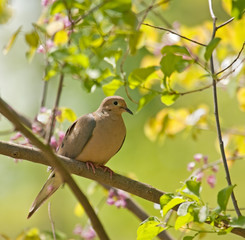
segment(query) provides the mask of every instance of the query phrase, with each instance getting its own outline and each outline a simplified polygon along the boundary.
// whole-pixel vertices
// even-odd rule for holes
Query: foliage
[[[147,137],[152,141],[162,141],[169,137],[173,137],[180,133],[187,134],[196,139],[202,130],[211,130],[215,128],[214,120],[207,105],[177,107],[173,105],[187,95],[203,91],[212,87],[212,81],[218,86],[226,89],[231,96],[236,96],[241,111],[245,111],[245,87],[244,52],[244,0],[223,0],[222,3],[225,10],[231,18],[226,22],[216,26],[216,37],[212,33],[213,21],[205,22],[201,25],[190,27],[182,25],[175,27],[166,21],[169,28],[156,27],[161,23],[162,18],[156,13],[154,18],[147,14],[157,7],[161,14],[169,5],[169,1],[154,1],[144,9],[142,4],[136,1],[126,0],[111,1],[105,0],[87,1],[71,0],[42,1],[43,10],[37,22],[33,24],[33,31],[22,33],[21,26],[15,31],[6,44],[3,53],[8,54],[19,35],[23,33],[28,48],[26,55],[27,59],[30,63],[36,54],[42,54],[45,65],[43,80],[47,83],[56,79],[70,78],[80,81],[85,91],[92,92],[101,87],[106,95],[113,95],[120,89],[124,89],[129,98],[138,104],[137,112],[142,111],[147,104],[157,98],[162,105],[162,109],[146,121],[144,130]],[[189,240],[203,233],[228,234],[234,227],[245,228],[245,222],[244,217],[231,218],[227,213],[227,205],[235,185],[229,185],[217,193],[217,208],[211,208],[201,197],[202,184],[196,175],[184,182],[183,186],[175,193],[167,193],[160,198],[161,214],[163,218],[173,210],[177,210],[173,226],[155,217],[150,217],[141,223],[137,231],[137,240],[152,239],[162,231],[172,227],[176,230],[190,229],[196,225],[196,234],[192,236],[185,236],[184,240]],[[55,107],[53,111],[42,108],[33,123],[33,131],[43,137],[43,129],[47,130],[53,115],[60,125],[50,137],[50,144],[56,149],[64,137],[62,123],[66,120],[72,122],[77,118],[72,109],[64,107]],[[245,154],[244,142],[245,138],[244,127],[236,126],[223,132],[226,139],[225,151],[226,157],[236,157]],[[12,13],[11,8],[6,1],[0,1],[0,24],[6,23],[11,17]],[[110,192],[109,197],[110,205],[126,206],[125,195],[114,195]],[[38,229],[32,229],[21,234],[19,239],[41,239]],[[74,213],[78,216],[83,216],[83,209],[77,206]],[[206,221],[215,227],[210,231],[203,228]],[[135,66],[130,66],[129,56],[136,59]],[[78,234],[82,239],[84,231],[77,228]],[[23,137],[19,134],[12,137],[14,141]],[[214,186],[213,179],[209,178],[209,184]],[[64,239],[62,235],[56,239]],[[22,144],[29,144],[27,140]]]

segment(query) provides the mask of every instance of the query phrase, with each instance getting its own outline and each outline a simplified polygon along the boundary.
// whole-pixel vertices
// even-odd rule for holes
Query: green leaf
[[[159,227],[160,222],[156,217],[149,217],[148,219],[143,222],[142,222],[137,231],[137,240],[148,240],[152,239],[156,236],[162,231],[166,229],[160,226]]]
[[[130,88],[133,89],[138,86],[142,83],[147,80],[147,79],[151,74],[157,70],[158,70],[158,68],[154,66],[150,67],[144,68],[140,68],[136,69],[129,74],[128,80]]]
[[[194,217],[189,213],[188,213],[184,216],[180,216],[176,219],[175,224],[175,229],[177,230],[183,226],[193,221],[194,219]]]
[[[167,106],[169,106],[173,104],[177,99],[179,96],[178,94],[174,93],[165,92],[161,97],[161,99],[162,103],[163,103]]]
[[[154,92],[150,92],[149,94],[145,95],[141,98],[140,98],[138,106],[137,111],[138,112],[148,103],[158,94]]]
[[[12,47],[14,43],[22,28],[22,26],[20,26],[13,34],[10,38],[8,42],[4,47],[3,50],[3,54],[5,55],[9,52]]]
[[[185,216],[188,212],[188,208],[189,210],[190,204],[191,206],[194,202],[187,201],[181,204],[180,205],[177,211],[177,215],[180,216]]]
[[[220,191],[219,191],[218,195],[217,200],[219,206],[222,211],[226,211],[226,208],[231,194],[233,190],[236,185],[232,186],[229,186],[225,188]]]
[[[195,236],[186,236],[182,239],[185,240],[193,240]]]
[[[32,32],[25,34],[25,39],[27,43],[30,47],[37,48],[39,43],[39,37],[36,31],[32,31]]]
[[[178,197],[172,199],[163,207],[162,211],[163,210],[162,214],[163,216],[167,214],[167,212],[176,206],[186,201],[185,199]]]
[[[138,31],[134,32],[134,33],[130,35],[129,40],[129,44],[130,52],[133,56],[136,52],[137,48],[137,46],[141,38],[142,34],[142,32]]]
[[[184,55],[190,56],[190,54],[186,47],[175,45],[171,45],[169,46],[165,46],[161,49],[161,53],[164,54],[170,53]]]
[[[240,228],[245,229],[245,216],[240,216],[237,218],[235,218],[231,221],[230,226],[234,228]]]
[[[73,55],[68,55],[68,56],[64,58],[64,61],[70,64],[72,64],[83,67],[83,68],[87,68],[89,65],[89,60],[87,56],[88,55],[80,54],[75,54]]]
[[[102,86],[102,88],[106,96],[110,96],[114,95],[115,92],[122,86],[123,86],[123,82],[119,80],[115,79],[110,82]]]
[[[231,15],[238,19],[241,19],[245,9],[245,1],[243,0],[232,0],[232,6]]]
[[[172,193],[167,193],[163,195],[160,197],[160,203],[162,209],[168,202],[174,198],[174,194]]]
[[[213,38],[207,46],[206,45],[206,50],[204,56],[207,62],[209,59],[210,59],[212,54],[214,50],[217,46],[221,40],[221,38],[214,38],[214,40]]]
[[[50,12],[51,15],[54,15],[61,12],[66,9],[66,8],[65,4],[63,0],[59,0],[57,1],[56,1],[51,5]]]
[[[188,180],[187,182],[186,180],[186,185],[189,190],[197,196],[200,197],[200,192],[201,182],[196,181],[192,180]]]

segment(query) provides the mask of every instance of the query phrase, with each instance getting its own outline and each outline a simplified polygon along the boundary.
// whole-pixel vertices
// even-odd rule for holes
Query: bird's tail
[[[41,205],[62,185],[62,180],[59,174],[55,174],[53,170],[50,175],[48,179],[44,185],[41,190],[38,194],[31,207],[28,214],[27,218],[30,218]]]

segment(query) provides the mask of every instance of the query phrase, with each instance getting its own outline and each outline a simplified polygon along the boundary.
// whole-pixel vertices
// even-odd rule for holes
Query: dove
[[[63,140],[57,151],[57,154],[85,162],[89,170],[90,166],[95,174],[95,168],[101,167],[112,172],[108,167],[104,166],[121,148],[124,142],[126,134],[126,128],[121,114],[125,112],[132,114],[132,111],[127,106],[124,99],[119,96],[111,96],[104,99],[97,110],[95,112],[84,115],[77,119],[67,130]],[[44,185],[34,201],[29,211],[28,218],[30,218],[34,213],[63,183],[61,177],[53,171],[52,171]]]

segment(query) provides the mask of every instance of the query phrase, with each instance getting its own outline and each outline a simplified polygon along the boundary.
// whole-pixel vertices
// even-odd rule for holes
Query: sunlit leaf
[[[185,201],[187,202],[184,202],[181,204],[180,205],[178,208],[177,213],[178,216],[185,216],[187,213],[190,206],[191,205],[195,202]]]
[[[193,221],[194,219],[194,217],[189,213],[188,213],[184,216],[180,216],[176,219],[175,224],[175,229],[177,230],[187,224]]]
[[[149,76],[158,69],[157,67],[153,66],[152,67],[142,68],[138,68],[134,70],[130,74],[128,78],[129,85],[131,89],[133,89],[135,88],[145,81],[146,81]]]
[[[47,73],[44,78],[45,81],[47,81],[51,78],[57,75],[58,72],[54,69],[50,69]]]
[[[195,236],[186,236],[182,239],[185,240],[193,240]]]
[[[30,47],[37,48],[39,43],[39,37],[36,31],[32,31],[32,32],[25,34],[25,39],[27,43]]]
[[[8,5],[8,1],[6,0],[1,0],[0,3],[0,24],[4,24],[8,22],[8,21],[12,16],[12,8]]]
[[[134,33],[130,35],[129,40],[129,44],[130,52],[132,55],[135,54],[138,47],[139,41],[140,43],[140,39],[142,36],[142,32],[138,31],[134,32]]]
[[[178,94],[165,92],[166,93],[162,94],[161,99],[162,103],[163,103],[167,106],[169,106],[173,104],[177,99],[179,96]]]
[[[196,181],[192,180],[188,180],[187,182],[186,180],[186,185],[189,190],[197,196],[200,197],[200,194],[201,182]]]
[[[243,14],[244,14],[245,6],[245,1],[243,0],[232,0],[232,10],[231,12],[232,16],[233,16],[238,19],[241,19]]]
[[[110,82],[102,86],[102,88],[106,96],[110,96],[114,95],[117,90],[122,86],[123,86],[124,83],[120,80],[115,79]]]
[[[74,122],[77,118],[77,117],[73,110],[69,108],[68,108],[63,107],[59,109],[60,111],[60,113],[56,118],[58,122],[63,122],[65,120],[69,120],[67,121]]]
[[[74,214],[78,217],[82,217],[83,216],[85,212],[84,209],[81,204],[77,203],[74,209]]]
[[[160,203],[162,209],[169,201],[170,201],[174,198],[174,194],[172,193],[167,193],[163,195],[160,197]]]
[[[9,52],[12,47],[14,43],[22,28],[23,27],[19,27],[14,33],[11,37],[8,42],[4,47],[3,50],[3,54],[5,55]]]
[[[157,96],[157,93],[153,92],[149,92],[151,93],[147,94],[140,98],[138,105],[137,112],[138,112],[148,103],[156,96]]]
[[[176,197],[172,199],[163,207],[162,211],[163,209],[162,215],[165,216],[169,210],[173,209],[174,207],[186,201],[185,199],[178,197]]]
[[[162,54],[172,53],[176,55],[180,54],[181,55],[191,56],[190,55],[190,54],[186,47],[175,45],[166,45],[168,46],[164,46],[161,51]]]
[[[69,39],[67,32],[64,30],[60,30],[62,31],[59,31],[55,34],[54,39],[54,44],[57,46],[61,46],[67,43]]]
[[[207,62],[209,59],[210,59],[212,54],[214,50],[217,46],[221,40],[221,38],[215,38],[212,40],[211,41],[206,47],[206,50],[204,56]]]
[[[66,9],[66,7],[64,1],[58,0],[59,1],[54,1],[51,6],[50,10],[50,14],[53,15],[54,15],[61,12]]]
[[[152,239],[156,236],[162,231],[166,229],[161,226],[158,225],[160,225],[160,221],[155,217],[150,217],[143,222],[141,224],[137,230],[137,240],[148,240]]]
[[[222,211],[226,211],[226,208],[231,194],[233,190],[236,185],[232,186],[229,186],[219,191],[217,198],[217,201],[219,206]]]
[[[70,64],[81,66],[81,67],[86,68],[89,66],[89,59],[87,55],[83,54],[71,54],[69,55],[63,59],[66,62]]]

